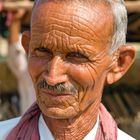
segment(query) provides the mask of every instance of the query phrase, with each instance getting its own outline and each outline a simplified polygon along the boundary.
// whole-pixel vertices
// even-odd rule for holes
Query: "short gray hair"
[[[99,0],[102,1],[107,2],[111,7],[113,15],[114,29],[113,36],[112,34],[111,46],[109,50],[109,54],[112,54],[120,47],[126,43],[126,39],[127,27],[127,13],[126,8],[124,2],[124,0]],[[78,1],[82,1],[86,3],[87,2],[100,1],[98,0],[78,0]],[[35,2],[34,7],[39,1],[39,0],[35,0]],[[72,0],[62,0],[67,2],[70,1]],[[55,0],[58,1],[62,1],[60,0]],[[77,0],[73,0],[73,1],[77,1]]]
[[[112,38],[111,46],[109,52],[111,55],[114,52],[120,47],[126,43],[126,39],[127,27],[127,13],[125,5],[123,0],[105,0],[110,3],[112,10],[114,18],[114,32]]]

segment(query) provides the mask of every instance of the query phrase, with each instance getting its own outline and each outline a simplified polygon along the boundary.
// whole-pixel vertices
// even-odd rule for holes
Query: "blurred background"
[[[35,97],[34,90],[31,80],[28,73],[27,66],[27,57],[20,43],[21,39],[21,33],[26,30],[30,30],[30,20],[31,12],[34,0],[0,0],[0,120],[4,120],[8,119],[22,115],[29,106],[35,101]],[[119,128],[126,132],[138,140],[140,140],[140,79],[140,0],[126,0],[125,3],[127,8],[128,14],[128,24],[127,39],[127,43],[133,45],[136,49],[136,60],[135,62],[127,74],[120,81],[115,84],[110,86],[106,85],[103,96],[103,102],[112,115],[115,119],[118,124]]]

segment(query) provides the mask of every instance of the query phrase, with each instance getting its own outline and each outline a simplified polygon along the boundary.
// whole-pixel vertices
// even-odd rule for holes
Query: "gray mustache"
[[[59,83],[53,86],[49,85],[45,80],[40,81],[37,85],[37,86],[39,89],[43,89],[57,93],[58,93],[69,94],[67,93],[73,94],[77,93],[77,90],[73,85],[67,86],[63,83]]]

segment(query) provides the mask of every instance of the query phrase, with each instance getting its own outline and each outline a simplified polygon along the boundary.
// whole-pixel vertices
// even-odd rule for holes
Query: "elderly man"
[[[37,0],[35,3],[31,20],[31,32],[23,32],[22,41],[23,46],[28,56],[29,71],[36,91],[37,103],[33,104],[25,114],[21,118],[15,119],[1,123],[0,128],[0,139],[13,140],[71,140],[119,140],[132,140],[134,139],[118,129],[116,124],[101,102],[103,88],[105,83],[112,84],[121,78],[129,68],[135,59],[135,52],[134,48],[125,44],[125,36],[127,23],[126,10],[122,0]]]

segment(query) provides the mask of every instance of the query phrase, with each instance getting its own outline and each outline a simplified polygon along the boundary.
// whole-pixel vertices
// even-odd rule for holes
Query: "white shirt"
[[[1,122],[0,123],[0,140],[5,140],[6,137],[13,127],[19,122],[20,118],[21,117],[17,118]],[[39,128],[40,140],[54,140],[54,138],[51,132],[47,126],[41,114],[39,120],[38,124]],[[95,137],[99,123],[99,118],[98,118],[96,123],[93,129],[87,134],[83,140],[93,140]],[[119,129],[118,130],[118,136],[117,140],[137,140],[131,137],[130,136]]]

